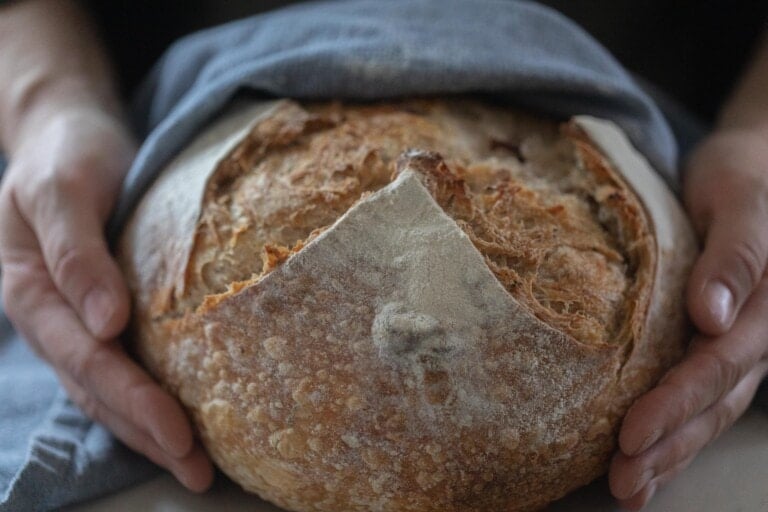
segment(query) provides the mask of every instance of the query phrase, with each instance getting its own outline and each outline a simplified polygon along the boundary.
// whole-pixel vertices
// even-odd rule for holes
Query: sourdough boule
[[[120,258],[135,300],[130,342],[149,371],[185,405],[214,463],[246,489],[293,511],[534,511],[605,472],[622,418],[634,399],[652,386],[681,355],[688,338],[682,291],[696,251],[695,239],[679,203],[612,123],[584,117],[561,124],[494,104],[460,97],[361,104],[276,102],[238,105],[200,135],[170,163],[143,198],[120,239]]]

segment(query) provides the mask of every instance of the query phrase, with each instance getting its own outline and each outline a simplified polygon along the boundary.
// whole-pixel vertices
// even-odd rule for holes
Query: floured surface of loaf
[[[296,244],[301,248],[314,231],[327,228],[365,194],[380,189],[394,178],[397,160],[408,147],[438,153],[445,162],[430,167],[430,187],[439,204],[458,221],[504,286],[538,317],[585,343],[620,343],[622,322],[631,314],[634,276],[639,258],[636,242],[651,243],[647,232],[632,233],[634,245],[623,239],[615,203],[622,201],[627,214],[643,218],[640,205],[611,179],[595,176],[584,169],[574,145],[559,134],[557,126],[504,110],[491,115],[479,105],[467,102],[448,104],[425,100],[384,106],[317,106],[305,109],[294,104],[283,104],[274,115],[251,131],[250,143],[237,150],[212,178],[207,189],[201,223],[189,263],[187,288],[177,295],[180,308],[197,307],[207,294],[224,292],[232,282],[244,281],[279,264]]]
[[[671,229],[681,237],[675,253],[659,253],[644,204],[582,131],[475,101],[451,98],[366,105],[276,103],[244,128],[214,129],[181,155],[148,193],[122,239],[120,258],[135,296],[134,345],[144,363],[189,409],[202,439],[217,464],[244,487],[288,509],[299,511],[532,511],[603,473],[615,444],[616,431],[626,409],[681,353],[687,333],[681,291],[696,248],[688,227],[677,221]],[[174,212],[174,218],[158,224],[159,212]]]

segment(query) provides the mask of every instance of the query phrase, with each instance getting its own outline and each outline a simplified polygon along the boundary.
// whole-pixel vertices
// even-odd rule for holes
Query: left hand
[[[2,295],[6,315],[31,347],[52,366],[70,397],[87,416],[103,425],[128,446],[172,472],[182,484],[193,491],[204,491],[214,479],[211,464],[201,445],[194,440],[192,427],[180,404],[130,358],[116,338],[128,322],[130,299],[122,273],[109,252],[102,228],[111,210],[124,175],[133,156],[133,143],[121,120],[93,103],[61,101],[39,105],[40,111],[18,127],[9,165],[0,187],[0,263],[3,272]]]
[[[712,133],[695,151],[687,166],[684,189],[686,208],[705,245],[688,282],[687,299],[689,315],[699,332],[694,338],[684,359],[669,371],[656,387],[638,399],[626,415],[619,437],[619,451],[613,459],[609,474],[610,489],[621,505],[630,510],[639,510],[652,498],[656,490],[688,466],[700,450],[730,427],[747,409],[759,384],[768,372],[768,181],[768,133],[752,129],[731,129]]]

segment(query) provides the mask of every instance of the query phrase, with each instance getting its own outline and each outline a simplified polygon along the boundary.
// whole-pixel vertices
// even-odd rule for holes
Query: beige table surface
[[[729,431],[702,452],[687,471],[658,493],[656,497],[643,512],[768,512],[768,415],[751,410]],[[68,512],[279,512],[279,509],[245,493],[224,477],[220,477],[212,489],[205,494],[196,495],[187,491],[166,474],[146,483],[119,493],[85,504],[64,509]],[[603,479],[550,506],[548,512],[612,512],[621,510],[611,500]]]

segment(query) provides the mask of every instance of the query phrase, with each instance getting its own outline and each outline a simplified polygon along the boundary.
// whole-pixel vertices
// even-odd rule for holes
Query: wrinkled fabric
[[[13,331],[4,314],[0,309],[0,512],[22,512],[59,509],[63,504],[71,503],[120,489],[158,474],[159,468],[115,441],[107,430],[87,419],[80,410],[69,401],[57,382],[53,371],[33,354],[26,344]]]
[[[110,231],[113,237],[139,197],[166,163],[241,90],[262,98],[287,96],[305,99],[339,98],[368,99],[439,93],[482,93],[559,117],[587,113],[616,121],[670,183],[675,183],[676,145],[662,114],[607,52],[575,25],[556,13],[529,2],[502,0],[352,0],[330,3],[303,4],[191,35],[175,44],[160,61],[137,100],[133,113],[135,125],[144,143],[128,175]],[[114,440],[102,427],[91,422],[69,402],[56,383],[53,373],[29,351],[0,313],[0,512],[50,510],[128,486],[157,474],[158,469]]]
[[[188,36],[170,48],[153,71],[137,102],[134,117],[138,133],[148,136],[129,175],[113,226],[119,226],[158,170],[240,90],[246,89],[264,97],[368,99],[443,93],[483,93],[521,105],[542,113],[564,118],[579,112],[614,120],[667,180],[676,189],[677,145],[663,116],[653,102],[601,45],[557,12],[530,2],[503,0],[352,0],[295,5],[266,15],[249,18]]]

